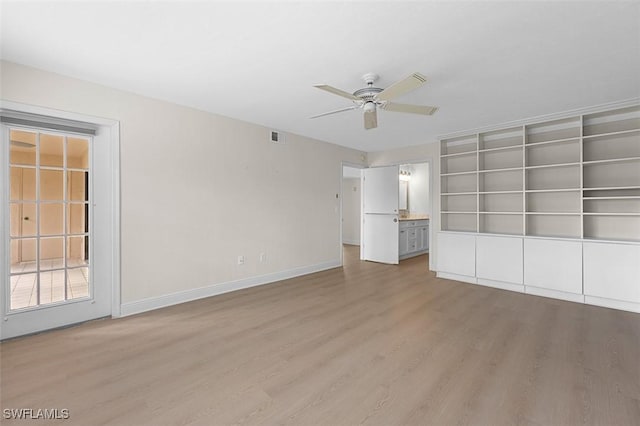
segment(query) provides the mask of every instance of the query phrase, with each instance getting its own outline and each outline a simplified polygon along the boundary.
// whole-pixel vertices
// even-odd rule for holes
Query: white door
[[[2,204],[4,257],[2,261],[2,324],[0,338],[8,338],[111,315],[111,245],[104,243],[111,238],[109,221],[112,216],[108,178],[110,165],[102,160],[110,157],[109,146],[96,144],[92,135],[58,132],[33,127],[2,125],[2,152],[0,168],[3,178]]]
[[[399,166],[390,166],[388,167],[370,168],[363,171],[362,191],[363,195],[363,215],[362,258],[366,260],[397,265],[399,261],[399,229],[398,214],[399,192]]]

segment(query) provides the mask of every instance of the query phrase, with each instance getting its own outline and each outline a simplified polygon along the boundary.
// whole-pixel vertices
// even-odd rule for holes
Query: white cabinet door
[[[399,232],[399,255],[403,255],[408,253],[408,235],[407,228],[401,228]]]
[[[534,239],[524,238],[524,285],[577,294],[582,294],[582,243],[570,241]]]
[[[417,244],[417,250],[420,251],[428,250],[429,246],[429,241],[428,237],[429,233],[429,226],[427,225],[421,224],[418,229]]]
[[[478,236],[476,249],[477,271],[477,277],[489,280],[517,284],[523,284],[523,239],[514,237]]]
[[[583,247],[584,265],[584,293],[588,296],[593,296],[629,302],[640,303],[640,246],[609,243],[597,243],[585,242]]]
[[[450,233],[438,233],[438,249],[437,256],[438,272],[442,272],[473,277],[475,277],[476,269],[476,239],[475,235],[471,235]]]

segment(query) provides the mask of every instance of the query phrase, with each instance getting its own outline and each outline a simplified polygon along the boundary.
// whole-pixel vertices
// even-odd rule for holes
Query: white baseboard
[[[343,238],[343,244],[351,245],[360,246],[360,241],[359,239],[355,240]]]
[[[122,304],[121,307],[121,316],[123,317],[195,300],[271,283],[300,276],[335,268],[342,266],[340,260],[333,260],[318,264],[301,267],[269,274],[258,276],[227,282],[214,284],[209,286],[192,289]]]
[[[574,302],[579,303],[584,303],[584,294],[579,294],[571,293],[548,289],[538,288],[540,287],[525,286],[525,293],[533,295],[551,298]]]
[[[506,290],[524,293],[524,285],[520,284],[516,284],[504,282],[478,278],[477,283],[480,285]]]
[[[621,310],[633,312],[640,313],[640,303],[629,302],[610,299],[592,296],[585,295],[585,304],[588,304],[603,307]]]
[[[437,272],[436,277],[441,278],[458,281],[465,282],[473,284],[477,284],[477,279],[474,277],[443,272]]]

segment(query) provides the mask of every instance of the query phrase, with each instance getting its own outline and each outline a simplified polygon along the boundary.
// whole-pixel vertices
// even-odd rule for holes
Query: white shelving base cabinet
[[[605,110],[593,110],[581,115],[559,117],[542,122],[524,121],[521,125],[440,140],[441,229],[438,233],[438,276],[541,296],[626,310],[640,312],[640,105],[636,102]]]

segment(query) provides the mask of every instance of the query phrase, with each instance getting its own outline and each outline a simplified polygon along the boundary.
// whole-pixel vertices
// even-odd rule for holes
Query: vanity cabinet
[[[400,259],[403,259],[419,255],[428,252],[429,246],[429,220],[401,220],[399,227],[399,253]]]

